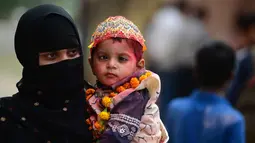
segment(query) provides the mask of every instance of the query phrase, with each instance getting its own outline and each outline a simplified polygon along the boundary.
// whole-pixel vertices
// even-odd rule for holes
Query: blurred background
[[[14,36],[17,24],[20,17],[27,9],[40,4],[47,3],[55,4],[61,6],[67,10],[74,19],[78,27],[84,45],[85,63],[85,79],[94,85],[95,79],[91,72],[90,68],[87,62],[88,55],[89,53],[87,47],[90,37],[98,24],[109,16],[122,15],[133,21],[137,25],[144,35],[148,49],[145,55],[146,63],[146,67],[151,70],[158,73],[161,77],[163,89],[170,87],[174,87],[178,85],[187,86],[187,91],[175,91],[179,94],[187,95],[193,87],[188,87],[193,84],[188,80],[192,71],[191,67],[193,62],[193,54],[202,42],[211,39],[217,39],[225,41],[238,51],[238,54],[241,60],[246,55],[245,48],[241,48],[240,44],[237,39],[241,36],[237,31],[236,23],[238,13],[255,12],[255,0],[7,0],[0,0],[0,97],[5,96],[10,96],[16,92],[16,83],[20,80],[22,72],[22,68],[15,56],[14,45]],[[247,143],[254,143],[255,141],[255,115],[254,86],[249,86],[242,91],[242,95],[236,106],[246,116],[247,132]],[[162,93],[166,102],[174,98],[166,95],[172,95],[171,91],[163,90]],[[160,108],[164,109],[164,105]]]

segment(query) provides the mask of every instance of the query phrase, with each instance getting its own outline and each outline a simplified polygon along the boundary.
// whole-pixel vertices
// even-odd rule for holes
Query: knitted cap
[[[125,38],[129,39],[134,40],[140,43],[143,48],[143,52],[144,51],[146,50],[145,41],[143,37],[143,36],[138,28],[134,23],[122,16],[113,16],[115,17],[110,17],[108,18],[97,26],[97,27],[91,38],[91,42],[88,48],[93,48],[97,46],[97,44],[105,40],[112,38]]]

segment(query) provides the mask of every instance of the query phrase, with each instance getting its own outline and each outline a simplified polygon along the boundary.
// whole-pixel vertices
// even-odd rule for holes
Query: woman
[[[90,143],[92,136],[85,122],[87,116],[85,112],[85,99],[83,73],[83,61],[82,50],[78,32],[71,17],[65,10],[60,7],[52,5],[41,5],[27,11],[20,19],[15,34],[15,50],[17,57],[23,68],[22,78],[17,84],[18,92],[11,97],[7,97],[0,99],[0,128],[1,142],[6,143],[40,143],[44,142],[65,143]]]

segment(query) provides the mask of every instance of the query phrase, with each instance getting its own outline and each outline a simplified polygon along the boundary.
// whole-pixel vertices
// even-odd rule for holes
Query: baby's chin
[[[118,82],[119,81],[111,80],[113,81],[109,80],[107,81],[100,82],[104,85],[107,86],[111,86]]]

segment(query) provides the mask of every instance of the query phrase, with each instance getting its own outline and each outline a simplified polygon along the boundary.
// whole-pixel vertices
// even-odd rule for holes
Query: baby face
[[[92,59],[90,59],[90,63],[94,74],[101,83],[107,86],[109,86],[121,80],[126,77],[131,75],[136,71],[140,69],[137,65],[137,60],[134,51],[133,47],[130,47],[126,40],[116,41],[112,39],[108,39],[100,43],[95,51],[92,56]]]

